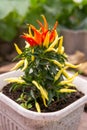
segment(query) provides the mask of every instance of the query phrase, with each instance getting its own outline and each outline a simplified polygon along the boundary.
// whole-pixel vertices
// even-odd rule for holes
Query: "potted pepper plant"
[[[18,54],[15,59],[19,59],[18,63],[12,69],[13,71],[0,75],[0,91],[1,89],[0,96],[0,130],[56,130],[75,130],[78,128],[78,124],[80,120],[80,117],[84,107],[84,105],[87,99],[87,86],[86,88],[87,81],[84,80],[78,77],[77,78],[78,72],[74,74],[70,74],[66,71],[68,67],[76,68],[80,65],[76,65],[70,64],[67,60],[67,56],[64,51],[63,42],[63,36],[58,37],[58,34],[56,30],[57,26],[57,21],[55,24],[53,28],[49,29],[47,21],[44,15],[41,15],[43,19],[44,23],[41,23],[38,19],[37,21],[41,28],[37,29],[32,25],[30,23],[28,26],[29,28],[28,33],[24,33],[24,34],[20,36],[24,39],[26,44],[23,50],[19,49],[19,47],[15,43],[16,52],[17,50]]]

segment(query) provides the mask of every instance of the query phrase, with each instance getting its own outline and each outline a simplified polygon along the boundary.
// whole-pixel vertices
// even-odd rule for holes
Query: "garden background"
[[[67,52],[70,56],[70,60],[76,64],[80,62],[82,62],[86,61],[87,52],[86,49],[86,42],[84,46],[83,39],[87,39],[86,36],[85,37],[87,30],[86,32],[87,26],[87,0],[42,0],[17,0],[2,0],[4,1],[0,1],[0,49],[0,65],[1,73],[7,70],[2,70],[2,66],[13,62],[12,59],[16,56],[16,52],[14,47],[14,43],[17,43],[21,49],[23,47],[24,43],[23,39],[20,38],[20,35],[24,33],[23,32],[27,31],[27,24],[31,24],[30,23],[38,27],[36,23],[36,21],[37,19],[42,20],[41,15],[42,14],[44,14],[45,15],[50,26],[51,29],[55,22],[56,21],[58,21],[58,27],[57,27],[59,34],[64,36],[64,43],[66,54]],[[83,35],[85,36],[82,40],[81,43],[74,43],[76,42],[71,39],[75,39],[75,37],[79,38],[79,37]],[[74,34],[75,35],[74,38],[72,32],[69,39],[70,30],[71,32],[72,30],[77,33],[79,31],[85,31],[85,33],[78,35]],[[84,69],[82,69],[81,72],[82,74],[84,71]],[[87,68],[86,71],[84,74],[87,75]],[[69,31],[69,33],[66,32],[67,28]],[[86,65],[84,66],[87,66],[87,63],[85,63]]]

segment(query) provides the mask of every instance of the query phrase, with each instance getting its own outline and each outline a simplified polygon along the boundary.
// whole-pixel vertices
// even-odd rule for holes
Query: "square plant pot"
[[[61,35],[65,36],[64,37],[64,42],[65,52],[69,54],[73,54],[74,53],[78,50],[84,53],[86,57],[87,55],[87,30],[75,30],[65,29],[61,29]]]
[[[78,129],[78,125],[80,121],[80,118],[84,108],[84,106],[87,100],[87,81],[83,79],[78,76],[74,81],[78,89],[84,93],[84,96],[76,101],[70,105],[61,110],[56,112],[42,113],[33,112],[22,107],[18,104],[6,96],[1,92],[0,93],[0,130],[76,130]],[[10,72],[0,75],[0,92],[2,89],[7,83],[4,79],[15,76],[19,76],[24,73],[18,71]]]

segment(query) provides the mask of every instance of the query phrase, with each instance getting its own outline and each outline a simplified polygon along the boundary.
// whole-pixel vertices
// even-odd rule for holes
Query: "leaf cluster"
[[[13,39],[17,34],[19,30],[19,29],[21,26],[25,18],[30,4],[29,0],[24,0],[26,1],[21,0],[17,1],[19,0],[11,0],[13,1],[9,0],[3,0],[3,1],[1,0],[0,3],[0,38],[5,41],[9,41],[13,40]]]
[[[16,90],[21,89],[21,94],[17,101],[18,102],[24,107],[28,109],[32,108],[34,106],[34,102],[38,101],[39,103],[43,102],[42,97],[42,90],[44,94],[46,89],[48,96],[48,100],[44,103],[46,108],[56,97],[57,101],[58,99],[59,101],[60,97],[63,97],[67,94],[63,93],[60,93],[59,90],[66,87],[66,86],[69,87],[67,84],[62,85],[58,84],[62,81],[64,81],[64,75],[65,74],[61,73],[59,78],[56,80],[55,81],[55,76],[58,72],[65,67],[65,63],[67,59],[64,54],[60,54],[53,52],[55,51],[47,52],[45,53],[46,48],[41,46],[35,46],[32,48],[32,46],[28,47],[25,47],[22,53],[15,58],[18,59],[24,59],[26,58],[28,62],[27,68],[24,70],[24,74],[21,78],[26,82],[24,84],[16,83],[13,84],[10,90],[13,91],[18,91]],[[54,59],[60,63],[64,66],[61,68],[52,62],[53,58]],[[34,85],[32,81],[36,81],[38,83],[38,87]],[[34,52],[32,54],[32,50],[33,48],[34,50]],[[34,56],[34,60],[32,60],[32,56]],[[20,66],[20,69],[24,68],[22,67],[24,66]],[[39,86],[40,85],[42,86]],[[47,103],[47,106],[46,105]]]

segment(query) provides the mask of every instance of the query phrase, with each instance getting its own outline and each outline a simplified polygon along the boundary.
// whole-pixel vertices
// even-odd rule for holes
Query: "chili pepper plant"
[[[21,105],[27,109],[31,109],[34,106],[38,112],[41,112],[41,104],[45,105],[44,106],[44,107],[48,107],[50,104],[56,100],[59,100],[62,95],[62,97],[70,93],[78,91],[75,89],[75,85],[73,83],[74,78],[78,75],[78,72],[77,72],[71,76],[68,74],[67,69],[69,67],[73,68],[77,68],[78,66],[77,64],[76,66],[74,65],[69,63],[67,59],[67,55],[64,51],[63,42],[63,36],[58,36],[57,28],[58,22],[56,21],[52,29],[49,28],[48,23],[45,16],[43,15],[41,15],[43,22],[40,22],[38,19],[37,22],[38,23],[40,28],[38,29],[34,26],[30,24],[28,24],[28,31],[27,33],[23,33],[21,36],[25,41],[25,46],[23,50],[20,49],[17,45],[18,44],[14,44],[17,52],[18,54],[15,58],[15,59],[19,59],[18,63],[12,68],[12,70],[16,70],[21,69],[22,72],[23,70],[23,75],[19,77],[13,77],[6,79],[9,82],[7,83],[12,83],[12,88],[11,86],[10,91],[16,91],[20,88],[22,90],[20,95],[17,101],[20,101],[20,105]],[[71,87],[72,85],[73,87],[73,88]],[[28,89],[27,90],[27,91],[24,90]]]

